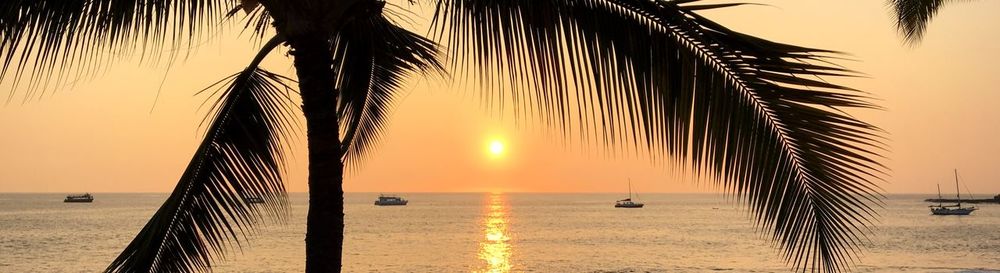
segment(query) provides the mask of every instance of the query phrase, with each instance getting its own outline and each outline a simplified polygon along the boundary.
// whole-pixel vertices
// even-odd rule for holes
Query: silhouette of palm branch
[[[965,2],[970,0],[890,0],[889,3],[893,11],[896,21],[896,25],[899,32],[908,44],[914,44],[920,42],[926,32],[928,24],[937,13],[940,8],[951,2]]]
[[[218,90],[209,121],[206,136],[173,192],[136,237],[108,267],[105,272],[189,272],[209,268],[213,257],[223,257],[227,247],[245,240],[265,212],[279,219],[286,213],[287,199],[282,181],[283,153],[290,133],[295,131],[293,115],[296,111],[288,93],[292,89],[285,84],[291,80],[258,68],[256,60],[250,67],[210,86],[225,86]],[[252,204],[247,198],[262,198],[264,204]]]
[[[550,0],[496,1],[451,0],[439,2],[435,18],[436,34],[448,40],[451,53],[458,61],[452,63],[452,69],[472,68],[488,88],[490,83],[508,81],[510,86],[526,86],[511,96],[523,98],[516,107],[532,107],[535,115],[546,117],[570,131],[573,124],[602,143],[640,143],[652,152],[690,160],[698,172],[716,178],[718,184],[753,209],[759,227],[770,230],[772,240],[784,248],[784,257],[798,269],[835,272],[851,264],[870,229],[880,195],[874,182],[884,175],[884,167],[874,160],[882,146],[879,129],[842,112],[844,108],[875,108],[865,93],[821,80],[821,76],[850,76],[854,73],[828,63],[835,52],[776,43],[735,32],[693,12],[730,5],[693,5],[694,1],[653,1],[631,0],[593,1]]]

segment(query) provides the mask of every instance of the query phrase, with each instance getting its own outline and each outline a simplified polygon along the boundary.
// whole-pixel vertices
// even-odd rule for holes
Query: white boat
[[[65,199],[64,198],[64,202],[71,203],[88,203],[93,202],[94,199],[92,195],[88,193],[84,193],[86,194],[76,195],[67,195]]]
[[[944,206],[936,206],[931,209],[933,215],[970,215],[974,211],[978,209],[974,207],[966,207]]]
[[[409,201],[397,196],[380,194],[379,198],[374,203],[375,205],[380,206],[401,206],[406,205]]]
[[[931,211],[933,215],[969,215],[978,208],[972,206],[966,207],[962,207],[959,187],[958,186],[958,177],[957,170],[955,170],[955,178],[957,198],[957,204],[953,205],[943,205],[940,203],[937,205],[931,206]],[[938,189],[939,199],[943,199],[941,197],[940,187],[938,184]]]
[[[643,203],[635,201],[632,200],[631,184],[629,180],[629,197],[625,199],[617,200],[615,204],[616,209],[617,208],[641,208],[645,205]]]

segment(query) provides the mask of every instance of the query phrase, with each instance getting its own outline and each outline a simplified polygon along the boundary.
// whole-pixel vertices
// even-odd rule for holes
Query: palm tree
[[[877,162],[883,133],[843,111],[852,108],[875,108],[865,93],[821,79],[855,74],[830,62],[836,52],[778,43],[736,32],[697,14],[700,10],[732,7],[736,4],[701,4],[694,0],[658,1],[646,0],[436,0],[430,39],[399,27],[393,14],[408,7],[375,0],[131,0],[7,0],[0,3],[0,49],[5,63],[0,78],[26,88],[25,96],[74,74],[87,75],[105,62],[131,54],[154,58],[163,47],[191,43],[206,33],[222,31],[231,18],[243,18],[243,28],[268,39],[247,67],[207,89],[217,93],[205,136],[173,192],[135,238],[109,266],[106,272],[178,272],[209,271],[212,262],[222,258],[230,247],[245,242],[263,216],[285,217],[286,199],[282,182],[283,146],[296,128],[293,117],[298,108],[289,103],[289,87],[297,84],[306,123],[309,163],[309,205],[306,240],[306,272],[340,272],[344,224],[342,183],[345,162],[354,163],[366,156],[379,136],[402,79],[410,74],[435,74],[447,67],[457,75],[475,75],[495,105],[508,96],[521,113],[532,113],[565,133],[575,132],[606,145],[630,144],[655,154],[687,161],[748,207],[791,266],[801,271],[838,272],[848,268],[866,241],[880,198],[877,185],[885,168]],[[289,47],[298,82],[262,69],[259,62],[277,47]],[[244,201],[251,196],[266,200],[260,207]],[[436,41],[447,44],[447,51],[439,54]],[[438,61],[446,52],[449,65]]]

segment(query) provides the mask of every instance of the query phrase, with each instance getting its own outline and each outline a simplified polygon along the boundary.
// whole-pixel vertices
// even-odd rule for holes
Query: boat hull
[[[956,209],[939,207],[937,208],[932,208],[931,210],[933,215],[969,215],[977,209],[973,208],[954,208]]]
[[[376,201],[375,200],[374,205],[379,206],[405,206],[408,202],[409,201],[393,202],[384,202]]]
[[[91,199],[65,199],[64,202],[67,203],[91,203],[94,201]]]
[[[618,208],[641,208],[645,205],[643,204],[616,204],[615,207]]]

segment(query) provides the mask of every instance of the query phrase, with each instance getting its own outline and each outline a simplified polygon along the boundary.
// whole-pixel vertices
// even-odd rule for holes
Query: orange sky
[[[1000,19],[992,13],[1000,8],[1000,1],[957,2],[945,8],[932,24],[923,43],[913,49],[901,44],[883,1],[767,1],[770,6],[737,7],[705,14],[734,29],[782,42],[850,52],[859,61],[842,63],[871,77],[837,81],[875,94],[888,111],[858,111],[857,115],[890,131],[891,151],[884,162],[892,169],[892,176],[884,186],[888,193],[934,192],[936,183],[952,183],[951,170],[958,167],[964,183],[975,193],[1000,193],[1000,170],[995,159],[1000,153],[1000,107],[1000,80],[994,67],[1000,60]],[[0,192],[163,192],[171,190],[200,140],[197,127],[207,109],[197,109],[205,98],[192,93],[244,67],[255,50],[245,39],[222,33],[221,38],[201,46],[190,59],[180,61],[168,72],[164,65],[140,65],[133,60],[115,64],[104,75],[25,104],[12,103],[0,109]],[[363,168],[350,172],[345,186],[348,191],[381,192],[444,191],[624,192],[628,177],[640,192],[714,192],[710,184],[697,184],[685,170],[653,165],[641,156],[607,156],[599,148],[561,141],[561,137],[538,124],[521,122],[482,109],[476,98],[443,81],[414,79],[404,89],[409,95],[399,103],[381,146]],[[303,140],[298,141],[286,184],[290,191],[305,191],[305,154]],[[274,72],[295,75],[285,54],[272,54],[264,66]],[[489,141],[498,137],[506,142],[506,156],[495,158],[487,154]],[[149,112],[164,74],[167,78],[153,112]]]

